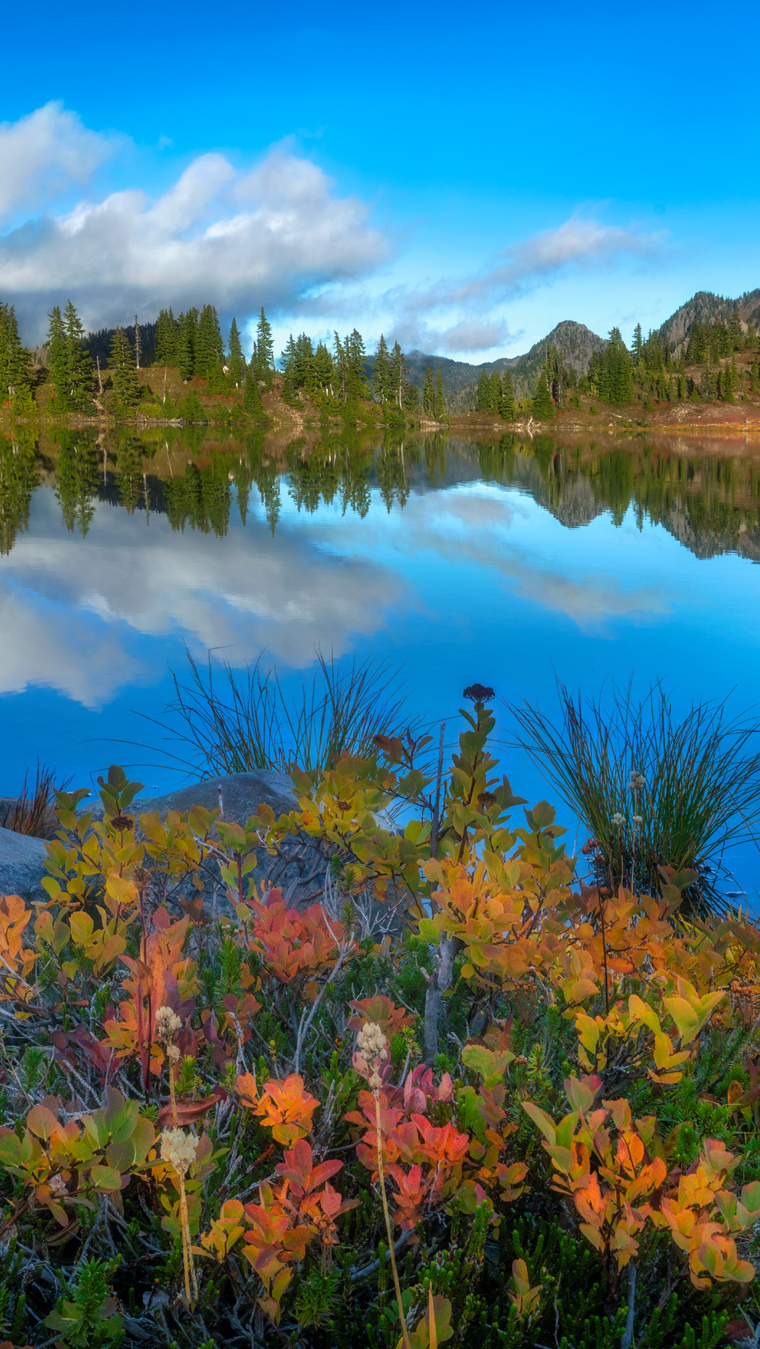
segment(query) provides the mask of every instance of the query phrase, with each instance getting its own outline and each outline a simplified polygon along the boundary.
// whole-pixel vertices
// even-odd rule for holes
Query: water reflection
[[[681,442],[618,441],[611,444],[565,444],[547,435],[528,441],[509,435],[494,443],[478,444],[438,435],[417,440],[389,439],[379,446],[352,432],[340,438],[279,443],[260,434],[214,437],[204,428],[158,430],[96,438],[93,433],[61,430],[42,440],[32,429],[22,427],[0,447],[0,552],[9,555],[19,534],[28,530],[31,501],[39,486],[52,483],[65,530],[86,538],[99,500],[120,506],[129,514],[164,515],[173,530],[227,536],[233,509],[245,526],[252,490],[256,490],[272,535],[276,532],[285,499],[307,514],[327,505],[366,518],[375,489],[388,511],[407,508],[410,495],[477,480],[522,490],[569,529],[583,527],[607,511],[618,527],[632,507],[639,526],[645,521],[663,526],[700,559],[731,551],[760,561],[760,451],[714,444],[693,448]]]

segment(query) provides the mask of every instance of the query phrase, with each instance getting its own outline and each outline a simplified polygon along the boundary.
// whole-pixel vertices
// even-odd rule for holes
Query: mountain
[[[744,323],[760,324],[760,289],[756,289],[736,299],[721,297],[709,292],[698,292],[685,304],[675,311],[658,330],[660,336],[670,341],[671,351],[680,356],[680,349],[695,322],[702,323],[720,320],[726,321],[737,311]]]
[[[489,374],[510,369],[516,394],[522,396],[532,392],[549,347],[555,346],[567,365],[579,375],[586,373],[592,352],[602,350],[607,342],[584,325],[571,320],[563,320],[548,335],[533,345],[527,353],[517,357],[502,357],[490,362],[475,364],[431,355],[415,350],[406,355],[407,373],[411,382],[422,388],[426,368],[440,369],[446,391],[448,405],[453,411],[465,410],[474,405],[474,390],[482,370]]]
[[[586,373],[592,352],[603,350],[607,344],[605,340],[594,333],[586,326],[571,320],[561,322],[544,338],[535,344],[526,355],[510,359],[506,363],[511,370],[516,393],[521,396],[532,392],[549,348],[553,345],[563,358],[565,365],[573,369],[578,376]]]

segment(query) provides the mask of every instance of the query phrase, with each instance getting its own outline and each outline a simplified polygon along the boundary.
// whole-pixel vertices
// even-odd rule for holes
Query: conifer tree
[[[631,351],[631,358],[636,365],[641,358],[643,346],[641,324],[638,322],[634,330]]]
[[[377,399],[384,404],[389,396],[390,390],[389,354],[385,336],[381,334],[374,360],[373,377],[373,391]]]
[[[492,409],[492,388],[490,378],[485,368],[481,368],[476,391],[476,400],[475,407],[477,411],[488,411]]]
[[[199,377],[208,379],[214,367],[222,362],[224,351],[217,311],[212,305],[205,305],[201,311],[198,321],[194,346],[194,374]]]
[[[7,398],[12,401],[31,393],[31,354],[21,345],[14,307],[0,304],[0,402]]]
[[[49,328],[46,342],[49,373],[55,390],[56,410],[62,412],[82,406],[87,400],[91,378],[91,361],[89,355],[83,347],[84,331],[73,304],[70,300],[63,315],[56,305],[49,316]]]
[[[436,372],[436,390],[435,407],[434,412],[436,420],[441,421],[445,415],[445,395],[443,377],[439,366]]]
[[[265,312],[262,305],[257,326],[256,352],[260,377],[264,379],[267,389],[272,389],[272,374],[274,367],[274,341],[271,327],[266,317]]]
[[[347,382],[348,386],[348,396],[355,399],[366,396],[368,392],[366,385],[366,354],[363,338],[355,328],[346,341],[348,368]]]
[[[92,373],[92,361],[88,351],[84,348],[85,331],[78,314],[71,300],[68,300],[63,317],[67,351],[67,377],[69,385],[69,398],[71,406],[80,408],[89,401],[91,395]]]
[[[195,367],[195,346],[198,322],[198,310],[193,308],[179,315],[177,342],[177,360],[180,376],[185,383],[192,377]]]
[[[532,404],[533,416],[538,420],[545,420],[554,416],[554,406],[549,391],[545,370],[542,369],[538,379],[536,390],[533,397]]]
[[[174,317],[172,309],[161,309],[156,324],[155,339],[156,365],[173,366],[178,365],[178,324]]]
[[[111,340],[109,363],[113,387],[121,403],[127,406],[134,406],[140,397],[140,388],[134,352],[123,328],[117,328]]]
[[[253,369],[249,368],[245,378],[243,400],[243,405],[246,412],[255,419],[260,419],[263,415],[263,408],[257,375]]]
[[[435,396],[432,367],[428,365],[425,372],[422,404],[424,413],[428,416],[433,417],[435,410]]]
[[[239,331],[234,316],[231,321],[229,341],[229,368],[230,378],[236,387],[242,383],[246,370],[245,358],[243,354]]]
[[[633,397],[633,375],[629,353],[624,343],[619,329],[615,327],[610,331],[608,345],[602,355],[602,370],[599,393],[602,400],[615,404],[623,404],[631,401]]]
[[[389,397],[400,410],[404,405],[404,395],[406,384],[406,366],[405,357],[397,340],[389,357]]]
[[[501,398],[498,411],[504,420],[511,421],[515,419],[515,399],[513,383],[510,371],[507,368],[503,373],[501,394]]]
[[[314,375],[317,388],[332,396],[333,390],[334,371],[332,359],[326,346],[323,342],[319,342],[314,355]]]

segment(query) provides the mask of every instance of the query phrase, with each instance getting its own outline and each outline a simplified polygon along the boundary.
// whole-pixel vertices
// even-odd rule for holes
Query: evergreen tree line
[[[618,328],[611,329],[605,349],[592,353],[586,374],[579,379],[573,397],[574,406],[580,406],[578,394],[582,392],[606,404],[623,405],[643,396],[645,409],[653,399],[659,402],[681,400],[734,402],[737,391],[756,392],[760,387],[760,364],[756,360],[745,374],[737,369],[733,354],[754,350],[760,336],[751,326],[744,330],[737,312],[727,322],[720,320],[693,324],[687,341],[676,356],[676,344],[658,332],[652,331],[644,338],[640,324],[636,324],[630,349],[626,345]],[[532,402],[532,413],[539,419],[551,417],[575,381],[571,371],[558,374],[556,352],[550,352],[539,376]],[[706,368],[697,376],[686,367],[702,364]]]
[[[497,371],[490,374],[484,368],[480,374],[476,390],[475,407],[477,411],[491,412],[499,415],[505,420],[510,421],[516,418],[516,402],[511,372],[507,369],[501,374]]]
[[[13,405],[25,394],[29,393],[32,375],[32,365],[30,353],[21,344],[14,307],[0,303],[0,402],[8,401]]]

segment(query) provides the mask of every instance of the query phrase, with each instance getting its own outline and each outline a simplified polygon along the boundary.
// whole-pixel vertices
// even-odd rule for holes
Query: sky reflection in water
[[[637,443],[610,453],[558,449],[552,442],[521,447],[508,438],[500,449],[455,442],[406,446],[364,457],[356,511],[319,499],[314,465],[304,470],[297,452],[281,482],[279,515],[272,535],[277,482],[272,471],[251,488],[243,525],[235,494],[262,459],[235,451],[236,486],[216,471],[219,490],[231,499],[225,534],[177,527],[176,498],[166,497],[159,465],[148,465],[145,486],[153,509],[123,509],[125,475],[107,465],[105,486],[89,488],[87,533],[67,528],[61,489],[42,482],[31,495],[28,525],[0,560],[0,708],[3,736],[0,794],[17,792],[25,766],[38,756],[83,783],[113,760],[138,764],[148,788],[166,789],[178,781],[153,755],[109,740],[160,742],[162,733],[137,715],[138,709],[160,718],[171,693],[170,668],[183,674],[185,645],[202,660],[210,647],[241,668],[265,648],[287,681],[310,667],[317,647],[337,655],[378,656],[403,665],[412,710],[431,720],[446,716],[453,737],[463,686],[476,680],[492,685],[506,701],[526,697],[556,705],[555,678],[595,693],[611,677],[643,689],[660,677],[679,706],[732,691],[737,712],[756,704],[760,662],[760,535],[755,457],[673,451],[651,457]],[[532,800],[547,793],[536,770],[514,751],[505,751],[505,766],[516,791]],[[735,871],[747,888],[754,883],[757,853],[746,849],[735,857]],[[504,709],[499,730],[508,738],[510,718]]]

